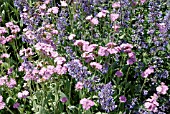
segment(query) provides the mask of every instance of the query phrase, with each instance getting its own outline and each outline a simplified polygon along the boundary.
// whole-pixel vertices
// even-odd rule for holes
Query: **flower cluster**
[[[4,109],[6,104],[3,102],[3,98],[0,94],[0,110]]]

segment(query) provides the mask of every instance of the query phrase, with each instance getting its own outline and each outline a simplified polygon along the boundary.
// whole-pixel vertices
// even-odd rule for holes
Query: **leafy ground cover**
[[[170,96],[169,85],[170,79],[169,75],[170,69],[170,12],[169,8],[170,4],[169,0],[69,0],[64,1],[50,0],[1,0],[0,3],[0,114],[35,114],[126,114],[170,114]]]

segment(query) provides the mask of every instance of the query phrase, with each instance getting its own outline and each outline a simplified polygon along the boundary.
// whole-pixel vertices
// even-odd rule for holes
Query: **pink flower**
[[[54,35],[57,35],[58,34],[58,30],[53,30],[50,32]]]
[[[167,87],[164,82],[161,82],[161,85],[156,88],[156,90],[159,94],[163,94],[163,95],[167,93],[168,89],[168,85]]]
[[[105,47],[99,46],[98,55],[101,56],[108,56],[109,54],[108,50],[107,49],[109,48]]]
[[[4,102],[0,102],[0,110],[4,109],[5,107],[5,103]]]
[[[111,21],[114,21],[119,18],[119,14],[110,14]]]
[[[118,46],[117,46],[113,48],[109,48],[107,49],[110,54],[115,54],[120,52],[121,50],[122,49]]]
[[[0,57],[3,58],[9,58],[11,56],[9,54],[5,53],[3,53]]]
[[[10,81],[5,84],[10,88],[14,88],[16,85],[17,84],[15,79],[11,78],[10,77]]]
[[[9,22],[5,24],[7,28],[9,28],[15,24],[13,22]]]
[[[0,110],[4,109],[5,105],[4,101],[3,103],[3,98],[0,94]]]
[[[112,48],[116,46],[117,44],[113,42],[110,42],[105,45],[109,48]]]
[[[81,90],[83,87],[83,83],[81,82],[77,82],[77,84],[75,86],[76,90]]]
[[[98,25],[99,23],[98,19],[95,17],[91,19],[90,22],[94,25]]]
[[[92,52],[95,50],[98,45],[97,44],[93,44],[89,45],[89,43],[87,43],[83,45],[83,51]]]
[[[5,44],[7,41],[5,37],[0,35],[0,44]]]
[[[107,10],[101,10],[101,12],[100,12],[95,16],[101,18],[106,16],[107,12],[108,13],[110,12]]]
[[[146,0],[140,0],[140,1],[142,4],[146,2]]]
[[[58,7],[52,7],[51,9],[53,14],[57,14],[59,9]]]
[[[22,98],[22,93],[20,91],[18,94],[18,98]]]
[[[76,35],[74,34],[70,34],[68,38],[69,40],[73,40]]]
[[[83,109],[87,110],[91,108],[93,105],[94,107],[94,102],[88,99],[84,98],[80,100],[80,104],[82,104],[83,108]]]
[[[20,104],[20,103],[17,102],[13,104],[13,108],[17,108],[15,109],[19,108]]]
[[[93,53],[85,52],[82,54],[83,59],[84,57],[85,59],[85,60],[87,63],[93,60],[94,60],[95,55]]]
[[[112,4],[112,7],[115,8],[119,8],[121,6],[119,2],[116,2]]]
[[[144,104],[144,107],[149,111],[157,112],[158,110],[157,111],[157,106],[159,106],[159,104],[156,100],[158,99],[158,97],[155,93],[152,97],[151,95],[151,98],[148,98]]]
[[[151,66],[145,70],[141,75],[142,75],[142,77],[146,78],[152,73],[154,73],[154,68]]]
[[[69,5],[65,2],[67,1],[60,1],[61,5],[61,6],[65,7]]]
[[[89,43],[83,40],[76,40],[74,44],[76,46],[83,46],[85,44],[89,44]]]
[[[50,0],[45,0],[44,3],[45,4],[49,4],[50,2]]]
[[[121,44],[120,46],[123,51],[127,53],[130,53],[132,48],[133,48],[133,45],[128,43],[124,43],[126,44]]]
[[[66,61],[65,57],[56,57],[54,61],[55,63],[56,61],[57,65],[61,65]]]
[[[0,66],[3,62],[2,59],[1,61],[0,59]]]
[[[120,96],[119,98],[120,102],[124,103],[124,102],[128,101],[127,100],[125,96]]]
[[[94,67],[99,70],[103,69],[102,68],[102,65],[99,63],[95,62],[91,62],[90,65],[90,66]]]
[[[3,100],[3,98],[0,94],[0,102],[4,101]]]
[[[131,65],[137,61],[136,58],[136,57],[132,58],[129,58],[127,61],[127,65]]]
[[[63,103],[66,103],[68,101],[67,97],[63,97],[59,100]]]
[[[85,19],[89,21],[94,17],[91,15],[89,17],[88,15]]]
[[[41,10],[45,10],[47,8],[46,5],[47,4],[43,4],[39,7]]]
[[[119,70],[118,71],[117,70],[115,74],[118,78],[119,77],[123,76],[123,72]]]
[[[29,92],[25,90],[23,92],[19,92],[18,94],[18,98],[26,98],[29,94]]]
[[[5,27],[0,27],[0,35],[6,33],[7,33],[7,31]]]
[[[115,31],[119,31],[117,30],[121,27],[118,25],[113,25],[112,27]]]

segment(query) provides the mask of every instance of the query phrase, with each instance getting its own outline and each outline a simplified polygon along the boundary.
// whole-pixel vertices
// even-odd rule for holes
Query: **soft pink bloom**
[[[89,21],[94,17],[91,15],[89,17],[88,15],[85,19]]]
[[[124,103],[124,102],[128,101],[127,100],[125,96],[120,96],[119,98],[120,102]]]
[[[70,34],[68,38],[69,40],[73,40],[76,35],[74,34]]]
[[[75,86],[76,90],[81,90],[83,87],[83,83],[81,82],[77,82],[77,84]]]
[[[151,98],[148,98],[144,104],[144,107],[149,111],[157,112],[158,110],[157,111],[157,106],[159,106],[159,104],[156,100],[158,99],[158,97],[155,93],[152,97],[151,95]]]
[[[7,31],[5,27],[0,27],[0,35],[6,33],[7,33]]]
[[[63,65],[64,66],[58,65],[57,65],[55,69],[55,72],[60,75],[66,74],[67,70],[67,67]]]
[[[50,2],[50,0],[45,0],[44,3],[45,4],[49,4]]]
[[[5,24],[7,28],[9,28],[15,24],[13,22],[9,22]]]
[[[0,59],[0,66],[3,62],[2,59],[1,61]]]
[[[19,108],[20,104],[20,103],[17,102],[13,104],[13,108],[17,108],[15,109]]]
[[[113,25],[112,27],[115,31],[119,31],[117,30],[121,27],[118,25]]]
[[[146,0],[140,0],[140,1],[142,4],[146,2]]]
[[[22,98],[22,93],[20,91],[18,94],[18,98]]]
[[[4,101],[3,103],[3,98],[0,94],[0,110],[4,109],[5,105]]]
[[[58,7],[52,7],[51,9],[53,14],[57,14],[59,9]]]
[[[99,23],[98,19],[95,17],[91,19],[90,22],[94,25],[98,25]]]
[[[112,4],[112,7],[115,8],[119,8],[121,6],[120,3],[121,2],[116,2]]]
[[[47,8],[46,5],[47,4],[43,4],[39,7],[41,10],[45,10]]]
[[[0,94],[0,102],[4,101],[3,100],[3,98]]]
[[[119,14],[110,14],[110,17],[111,21],[114,21],[119,18]]]
[[[11,78],[10,77],[10,81],[5,84],[10,88],[14,88],[16,85],[17,84],[15,79]]]
[[[9,54],[5,53],[3,53],[0,57],[3,58],[9,58],[11,56]]]
[[[141,77],[147,78],[150,74],[154,73],[154,68],[151,66],[145,70],[141,75],[143,76]]]
[[[10,27],[11,31],[11,33],[15,34],[21,31],[20,30],[20,29],[18,25],[14,25]]]
[[[168,89],[168,86],[164,84],[166,83],[162,82],[161,81],[161,85],[156,88],[156,90],[159,94],[163,94],[163,95],[167,93]]]
[[[109,48],[112,48],[116,46],[117,44],[113,42],[110,42],[105,45]]]
[[[5,103],[4,102],[0,102],[0,110],[4,109],[5,107]]]
[[[132,58],[129,58],[127,61],[127,65],[131,65],[137,61],[136,58],[136,57]]]
[[[0,35],[0,42],[1,44],[5,44],[7,41],[5,37]]]
[[[93,105],[94,107],[94,102],[91,100],[84,98],[80,100],[80,104],[82,104],[83,108],[83,109],[87,110],[91,108]]]
[[[110,12],[107,10],[101,10],[101,12],[100,12],[95,16],[101,18],[103,17],[106,17],[106,14]]]
[[[67,1],[60,1],[61,5],[61,6],[65,7],[69,5],[65,2]]]
[[[83,51],[92,52],[95,50],[98,45],[97,44],[93,44],[89,45],[88,41],[87,43],[84,43],[83,47]]]
[[[7,76],[3,76],[5,77],[0,77],[0,86],[4,85],[4,83],[5,85],[8,80]]]
[[[91,66],[99,70],[103,69],[102,68],[102,65],[99,63],[95,62],[91,62],[90,65]]]
[[[108,56],[109,55],[109,51],[107,49],[109,48],[105,47],[99,46],[98,55],[101,56]]]
[[[58,34],[58,30],[53,30],[50,32],[54,35],[57,35]]]
[[[129,58],[135,58],[136,56],[134,52],[129,52],[131,53],[128,53]]]
[[[129,53],[133,50],[131,50],[133,47],[133,45],[128,43],[124,43],[126,44],[121,44],[120,46],[123,51],[127,53]]]
[[[54,60],[54,62],[58,63],[57,64],[57,65],[61,65],[66,61],[65,57],[56,57]]]
[[[84,44],[88,44],[90,43],[83,40],[76,40],[74,44],[76,46],[83,46]]]
[[[6,37],[6,42],[12,41],[11,40],[16,38],[16,36],[14,35],[10,35]]]
[[[85,52],[82,54],[83,59],[84,57],[85,59],[85,60],[87,63],[93,60],[94,60],[95,55],[93,53]]]
[[[68,101],[67,97],[63,97],[59,100],[63,103],[66,103]]]
[[[118,71],[117,70],[115,74],[118,78],[119,77],[123,76],[123,72],[119,70]]]

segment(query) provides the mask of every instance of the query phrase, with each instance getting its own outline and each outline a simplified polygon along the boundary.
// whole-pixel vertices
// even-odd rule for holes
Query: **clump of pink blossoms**
[[[166,83],[162,82],[161,81],[161,85],[156,88],[157,93],[159,94],[163,94],[163,95],[167,93],[168,89],[168,86],[164,84]]]
[[[151,95],[151,98],[148,98],[144,104],[144,107],[149,111],[157,112],[158,110],[157,106],[159,106],[159,104],[156,100],[158,99],[158,97],[155,93],[152,97]]]
[[[3,98],[0,94],[0,110],[4,109],[5,107],[5,103],[3,102]]]
[[[83,109],[88,110],[93,106],[94,106],[94,102],[91,100],[84,98],[80,100],[80,104],[82,104],[83,108]]]

